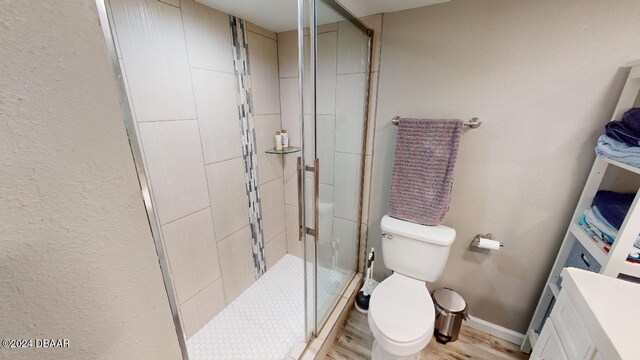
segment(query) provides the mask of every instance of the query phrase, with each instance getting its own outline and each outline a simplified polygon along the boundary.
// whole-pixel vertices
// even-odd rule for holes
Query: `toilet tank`
[[[442,225],[434,226],[425,226],[393,218],[385,215],[381,221],[382,239],[382,258],[386,267],[401,274],[427,282],[436,281],[441,275],[446,264],[451,246],[454,242],[456,233],[454,229]]]

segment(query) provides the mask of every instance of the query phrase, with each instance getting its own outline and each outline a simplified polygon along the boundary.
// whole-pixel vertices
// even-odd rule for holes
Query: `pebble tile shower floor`
[[[292,348],[303,340],[304,326],[304,306],[303,259],[287,254],[244,292],[224,309],[197,333],[186,341],[190,360],[209,360],[213,359],[232,360],[272,360],[285,359]],[[318,305],[321,315],[325,313],[348,279],[349,273],[318,267]]]

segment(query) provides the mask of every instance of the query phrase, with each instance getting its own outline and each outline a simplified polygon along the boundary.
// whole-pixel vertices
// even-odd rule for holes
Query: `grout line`
[[[258,184],[258,186],[262,186],[270,183],[275,181],[279,179],[282,179],[283,189],[283,194],[284,192],[284,177],[285,176],[281,175],[269,180],[265,181],[264,183]]]
[[[334,153],[345,154],[352,155],[367,156],[366,154],[358,153],[347,152],[341,151],[334,151]]]
[[[276,235],[272,238],[265,242],[265,246],[273,240],[280,236],[281,235],[286,233],[286,227],[285,225],[285,230],[282,231]],[[285,240],[286,242],[286,237]]]
[[[141,123],[153,123],[166,122],[185,121],[197,121],[197,119],[160,119],[158,120],[141,120],[136,122]]]
[[[194,294],[187,299],[178,305],[181,306],[188,302],[188,301],[192,299],[214,283],[219,280],[222,281],[222,275],[220,272],[220,275],[212,281],[203,286],[203,287]]]
[[[241,155],[239,156],[238,156],[231,158],[220,160],[208,163],[207,163],[205,159],[205,168],[207,165],[211,165],[220,163],[224,162],[238,159],[244,157]]]
[[[216,70],[199,67],[189,65],[190,69],[213,72],[218,73],[225,74],[234,75],[234,73],[225,71]]]
[[[369,72],[364,71],[362,72],[347,72],[341,73],[337,72],[336,74],[337,76],[354,75],[365,75],[371,73]]]
[[[251,33],[265,38],[276,42],[277,44],[277,33],[275,33],[276,35],[276,39],[270,37],[248,29],[248,26],[246,30],[246,31]],[[259,26],[255,24],[254,24],[252,25]],[[270,30],[266,29],[264,29],[268,31]]]
[[[223,238],[219,240],[217,240],[217,243],[221,242],[225,240],[239,232],[245,229],[245,228],[250,226],[250,223],[247,223],[247,224],[243,226],[239,229],[235,230],[228,235]]]
[[[335,213],[333,217],[336,218],[346,221],[349,221],[354,223],[357,224],[355,225],[360,224],[360,222],[353,220],[345,218],[338,216],[336,216]]]
[[[163,227],[166,225],[168,225],[185,218],[189,216],[193,215],[197,213],[205,210],[212,207],[211,206],[209,203],[209,205],[203,208],[197,210],[188,214],[184,215],[172,220],[167,222],[163,224],[161,224],[161,227]]]
[[[158,2],[165,5],[170,6],[177,9],[181,11],[181,10],[180,6],[172,5],[174,4],[167,3],[161,0],[158,0]]]

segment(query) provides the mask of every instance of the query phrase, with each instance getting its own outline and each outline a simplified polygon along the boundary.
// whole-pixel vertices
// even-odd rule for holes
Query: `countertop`
[[[562,290],[566,291],[572,303],[580,314],[601,355],[608,359],[617,356],[621,359],[631,359],[640,358],[640,347],[638,343],[640,336],[640,284],[633,283],[595,273],[574,268],[567,268],[562,271]]]

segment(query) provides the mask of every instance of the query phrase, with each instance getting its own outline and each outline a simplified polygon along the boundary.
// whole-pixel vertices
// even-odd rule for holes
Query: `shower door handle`
[[[304,222],[304,206],[305,206],[303,198],[304,194],[303,193],[303,186],[304,176],[302,162],[302,158],[298,156],[297,161],[297,179],[298,201],[298,229],[299,241],[303,241],[305,233]]]
[[[319,231],[319,159],[314,159],[314,166],[304,166],[304,170],[303,172],[303,166],[301,157],[298,157],[297,169],[298,183],[298,205],[299,235],[299,240],[303,241],[305,233],[307,235],[313,236],[316,242],[318,241]],[[314,213],[313,228],[306,227],[304,226],[305,214],[303,210],[304,205],[305,207],[303,189],[304,171],[306,171],[314,173],[314,191],[313,199]]]
[[[314,197],[313,201],[314,207],[314,219],[313,223],[314,228],[312,229],[307,228],[307,234],[314,236],[314,239],[316,243],[319,241],[319,170],[320,172],[319,165],[319,160],[317,157],[314,161],[314,165],[312,169],[309,170],[314,172]]]

